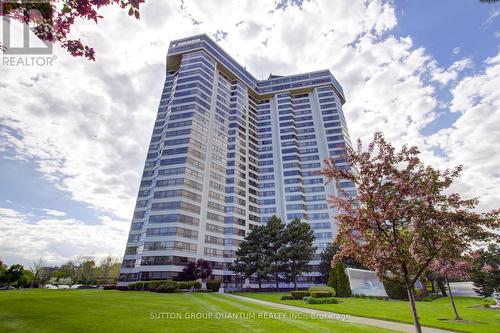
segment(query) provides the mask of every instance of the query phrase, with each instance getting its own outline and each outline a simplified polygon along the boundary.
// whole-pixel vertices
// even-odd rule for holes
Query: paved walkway
[[[353,316],[352,315],[338,314],[333,312],[299,307],[277,303],[231,294],[224,294],[243,301],[256,303],[269,306],[280,309],[293,311],[297,311],[310,314],[314,314],[326,320],[341,320],[347,322],[367,325],[404,332],[412,333],[416,332],[414,326],[410,324],[396,322],[370,318]],[[436,328],[422,327],[423,333],[451,333],[451,331]],[[339,319],[344,318],[346,319]]]

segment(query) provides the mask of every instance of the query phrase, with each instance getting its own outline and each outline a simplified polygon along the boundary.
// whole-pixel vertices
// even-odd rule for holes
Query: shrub
[[[301,300],[305,297],[310,296],[310,293],[307,291],[293,291],[292,290],[291,295],[294,299]]]
[[[482,301],[482,306],[486,308],[488,308],[492,305],[496,305],[496,301],[492,298],[484,298]]]
[[[296,299],[292,296],[290,295],[286,295],[284,296],[283,296],[279,299],[284,300],[286,301],[287,300],[294,300]]]
[[[331,292],[325,291],[313,291],[315,292],[311,292],[310,295],[313,298],[326,298],[333,297],[335,294]]]
[[[313,292],[326,292],[335,293],[335,289],[331,287],[327,286],[319,285],[317,286],[312,286],[308,288],[308,290],[310,293]]]
[[[421,300],[426,297],[426,292],[422,289],[415,289],[415,296],[416,300]]]
[[[401,300],[408,300],[408,294],[406,288],[403,284],[383,279],[383,283],[384,287],[386,291],[386,292],[390,299]]]
[[[210,280],[208,281],[207,282],[207,289],[211,291],[215,291],[215,292],[219,291],[221,283],[221,280]]]
[[[128,290],[137,291],[145,290],[145,282],[139,281],[140,282],[135,282],[131,283],[127,286]]]
[[[305,297],[304,300],[306,303],[311,304],[335,304],[339,303],[338,300],[333,297],[316,298],[314,297]]]
[[[342,262],[338,262],[330,271],[328,281],[328,286],[335,288],[336,296],[341,297],[351,297],[352,293],[350,286],[349,278],[345,272],[346,267]]]
[[[113,290],[117,289],[117,286],[115,285],[107,285],[103,286],[103,289],[106,290]]]
[[[158,285],[155,291],[161,293],[173,293],[178,291],[178,289],[177,282],[173,281],[162,281],[162,283]]]
[[[151,280],[153,281],[148,281],[144,283],[144,289],[150,291],[156,291],[159,286],[166,282],[165,280]]]
[[[178,283],[177,281],[178,287],[178,289],[183,290],[189,290],[192,288],[196,289],[200,289],[201,287],[201,283],[198,281],[179,281]]]

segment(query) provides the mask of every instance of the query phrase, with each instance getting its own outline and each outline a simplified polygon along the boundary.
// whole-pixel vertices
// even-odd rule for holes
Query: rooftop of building
[[[345,98],[342,87],[328,69],[284,76],[270,74],[267,80],[258,80],[226,52],[213,40],[207,34],[200,34],[185,38],[174,40],[170,42],[167,58],[167,70],[175,70],[179,66],[182,54],[199,50],[203,50],[209,54],[218,63],[225,74],[241,80],[250,88],[255,95],[262,96],[271,95],[281,91],[293,91],[302,92],[316,86],[322,86],[331,84],[339,97],[342,103],[345,103]]]

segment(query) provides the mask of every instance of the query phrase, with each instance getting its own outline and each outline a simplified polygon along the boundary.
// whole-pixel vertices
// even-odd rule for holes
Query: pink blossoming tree
[[[441,259],[434,261],[430,269],[437,275],[443,277],[447,286],[448,290],[448,295],[450,299],[454,312],[456,320],[460,321],[461,319],[458,313],[454,300],[452,291],[450,286],[449,279],[469,279],[469,272],[472,267],[470,263],[471,257],[464,256],[460,256],[456,258],[449,257],[445,260]]]
[[[433,264],[438,261],[446,262],[447,256],[453,253],[453,258],[470,249],[473,243],[499,237],[491,231],[499,226],[500,215],[498,211],[482,214],[474,212],[478,199],[463,200],[458,193],[444,193],[459,175],[462,168],[458,167],[452,170],[441,171],[425,165],[420,161],[418,148],[405,146],[398,151],[384,139],[383,134],[378,132],[365,151],[360,140],[355,150],[347,146],[347,158],[350,168],[337,167],[334,159],[327,159],[325,168],[320,172],[328,179],[337,181],[348,180],[354,183],[357,189],[357,197],[351,197],[340,189],[336,196],[330,197],[330,204],[339,210],[337,243],[342,247],[333,260],[334,263],[346,257],[353,258],[372,270],[382,279],[391,280],[405,285],[408,294],[416,332],[422,332],[415,303],[414,285],[424,272]]]
[[[0,16],[4,16],[32,26],[31,30],[40,40],[50,43],[60,43],[72,56],[83,56],[90,60],[95,60],[95,52],[93,48],[83,44],[80,39],[72,39],[68,37],[72,27],[78,19],[97,22],[104,17],[98,13],[102,8],[109,5],[117,5],[123,9],[128,9],[128,14],[139,19],[139,4],[145,0],[62,0],[58,1],[52,0],[8,0],[10,1],[0,2]],[[0,49],[6,52],[6,47],[0,43]]]

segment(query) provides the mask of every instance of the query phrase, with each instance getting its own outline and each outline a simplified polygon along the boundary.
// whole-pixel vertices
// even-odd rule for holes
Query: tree
[[[345,271],[346,267],[344,263],[339,260],[335,265],[330,271],[328,283],[328,286],[334,288],[336,292],[336,296],[341,297],[352,297],[352,291],[351,291],[349,279]]]
[[[340,210],[337,219],[339,225],[337,241],[341,250],[335,257],[334,262],[350,255],[376,273],[379,278],[403,283],[407,290],[416,331],[420,333],[421,328],[415,303],[414,285],[426,269],[437,260],[445,259],[451,253],[467,252],[475,242],[497,238],[492,231],[500,225],[500,211],[480,214],[474,211],[478,199],[463,200],[458,193],[444,193],[459,175],[462,168],[458,167],[452,170],[441,171],[425,165],[418,159],[419,152],[417,148],[404,146],[398,153],[384,138],[381,132],[377,132],[365,152],[360,139],[356,150],[347,146],[347,160],[350,168],[337,168],[334,159],[327,159],[322,173],[327,179],[337,181],[338,195],[330,198],[331,205]],[[348,181],[357,187],[357,197],[353,198],[341,190],[339,184],[340,180]]]
[[[287,264],[286,273],[289,281],[293,281],[294,285],[294,289],[297,289],[297,278],[303,273],[309,271],[308,264],[317,249],[313,244],[314,239],[313,231],[309,224],[301,222],[298,218],[287,224],[283,232],[284,249],[283,250]]]
[[[30,269],[33,275],[33,278],[30,286],[31,288],[36,287],[39,285],[37,284],[43,283],[47,278],[47,271],[46,267],[47,265],[47,261],[43,258],[41,257],[35,260],[34,260],[32,265]]]
[[[332,267],[332,262],[334,257],[340,250],[338,245],[334,242],[328,245],[321,253],[321,260],[319,266],[319,271],[321,275],[321,279],[323,283],[327,283],[329,279],[330,274]],[[346,257],[342,259],[342,261],[346,267],[363,269],[367,269],[363,265],[356,260],[350,257]]]
[[[77,258],[76,259],[76,280],[80,283],[88,284],[92,279],[92,278],[96,277],[96,266],[94,258],[90,256],[82,256]]]
[[[286,260],[285,246],[286,242],[284,236],[285,225],[281,220],[281,219],[274,215],[267,222],[264,226],[262,235],[265,245],[264,251],[267,263],[275,281],[275,287],[277,291],[279,288],[280,276],[284,273],[287,267]]]
[[[474,259],[471,270],[470,277],[473,282],[475,288],[474,289],[478,294],[484,297],[488,297],[491,296],[494,290],[500,290],[500,245],[491,242],[486,249],[482,249],[475,251],[472,255]]]
[[[139,4],[145,0],[62,0],[57,2],[48,0],[46,1],[14,1],[0,2],[0,16],[4,16],[32,26],[31,30],[39,39],[46,43],[60,43],[72,56],[84,56],[90,60],[95,60],[95,54],[94,49],[83,44],[80,39],[71,39],[67,36],[70,34],[72,26],[79,20],[84,20],[93,21],[97,24],[99,20],[103,18],[99,11],[104,7],[110,5],[117,5],[123,9],[128,8],[128,14],[139,20]],[[7,51],[6,47],[0,44],[0,49]]]
[[[13,285],[17,285],[18,282],[23,283],[23,280],[21,280],[24,274],[24,268],[22,265],[18,264],[13,264],[15,265],[11,265],[7,270],[6,269],[2,275],[2,279],[1,283],[8,285],[8,286]]]
[[[116,278],[118,277],[121,264],[119,259],[110,255],[109,255],[99,260],[99,265],[96,270],[96,274],[100,279],[100,283],[106,284],[113,283]]]
[[[338,245],[334,243],[330,243],[326,248],[324,248],[320,255],[321,259],[319,266],[319,271],[321,275],[321,278],[322,282],[326,283],[328,282],[330,273],[332,269],[332,260],[339,250],[339,249]]]
[[[183,270],[180,275],[181,279],[184,280],[188,281],[195,280],[197,279],[196,272],[196,262],[192,261],[190,261],[183,269]]]
[[[431,268],[438,275],[443,277],[445,281],[447,286],[450,299],[455,316],[455,320],[461,320],[456,307],[451,289],[449,282],[449,279],[467,279],[469,276],[468,272],[471,267],[469,262],[470,258],[460,256],[456,258],[448,258],[445,260],[438,260],[434,262]]]
[[[266,252],[266,244],[263,236],[264,226],[258,226],[248,233],[236,252],[236,258],[233,265],[231,266],[231,270],[245,279],[254,276],[256,277],[259,288],[260,290],[262,287],[262,281],[267,279],[270,271],[267,265]]]
[[[196,272],[197,278],[201,278],[203,280],[207,279],[212,273],[212,265],[207,261],[202,259],[198,259],[196,263]]]
[[[181,274],[181,278],[184,280],[188,280],[207,279],[212,273],[212,268],[211,263],[202,259],[198,259],[195,263],[194,261],[188,263],[184,268]]]

